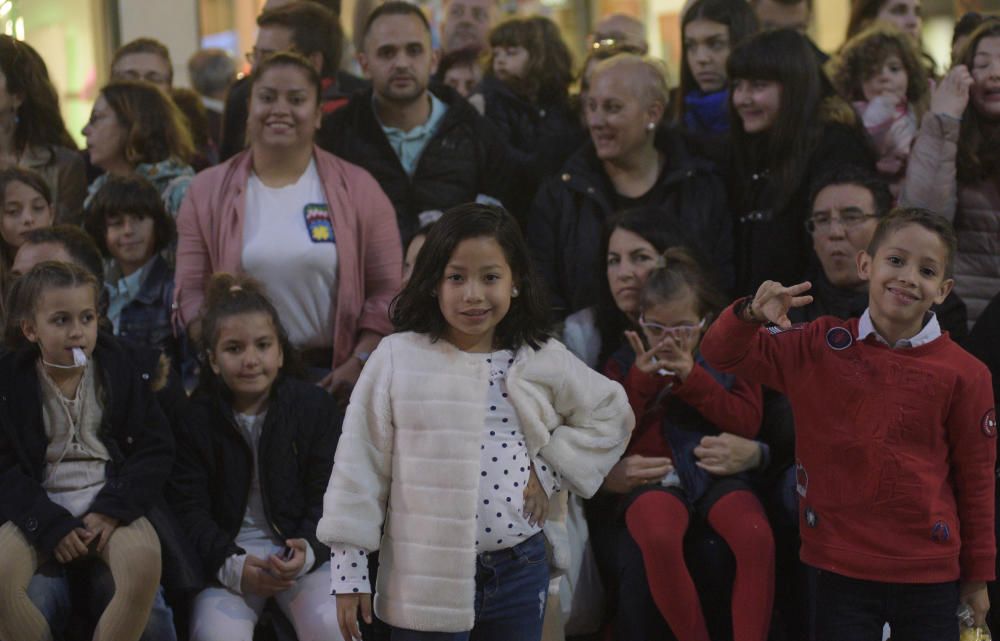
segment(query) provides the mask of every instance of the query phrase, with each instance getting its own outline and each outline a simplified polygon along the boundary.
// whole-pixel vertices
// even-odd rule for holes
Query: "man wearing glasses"
[[[159,87],[169,96],[172,88],[173,70],[168,48],[160,42],[151,38],[138,38],[120,47],[114,54],[111,67],[111,78],[117,80],[146,81]]]
[[[789,315],[793,322],[811,321],[821,316],[830,315],[840,318],[859,317],[868,305],[868,283],[859,277],[857,265],[858,253],[867,249],[880,218],[892,208],[893,199],[886,183],[869,172],[853,166],[844,166],[821,178],[812,190],[812,211],[805,223],[819,265],[814,265],[811,294],[814,299],[810,305],[794,310]],[[964,303],[952,292],[942,305],[933,308],[943,329],[949,331],[953,339],[959,340],[967,334],[967,315]]]

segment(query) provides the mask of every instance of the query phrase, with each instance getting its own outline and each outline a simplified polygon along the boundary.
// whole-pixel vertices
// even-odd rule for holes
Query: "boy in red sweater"
[[[702,355],[714,367],[784,392],[790,400],[797,428],[796,459],[803,562],[817,568],[815,641],[879,640],[885,621],[891,625],[893,637],[910,641],[958,641],[956,611],[961,600],[972,607],[977,624],[982,625],[989,608],[985,582],[993,579],[996,553],[994,531],[994,474],[997,428],[990,374],[984,365],[958,347],[940,328],[929,307],[944,300],[952,288],[951,269],[957,240],[949,223],[925,209],[897,210],[880,221],[867,252],[858,254],[858,272],[869,284],[869,307],[860,319],[844,321],[829,317],[792,327],[787,310],[809,304],[808,281],[789,287],[767,280],[753,296],[732,304],[711,327],[702,341]]]

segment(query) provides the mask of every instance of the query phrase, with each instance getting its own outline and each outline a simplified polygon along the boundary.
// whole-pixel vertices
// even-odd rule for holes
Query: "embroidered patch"
[[[829,347],[836,351],[841,351],[848,348],[853,344],[854,340],[849,330],[843,327],[833,327],[826,333],[826,341]]]
[[[939,521],[934,524],[931,533],[931,539],[935,542],[940,543],[944,543],[948,541],[950,537],[950,529],[947,523],[943,521]]]
[[[796,463],[796,491],[802,498],[806,498],[808,487],[808,475],[804,467],[801,463]]]
[[[818,516],[812,507],[807,507],[804,512],[804,516],[806,524],[809,528],[815,529],[818,525],[819,520]]]
[[[311,203],[304,207],[304,216],[310,240],[315,243],[325,242],[334,243],[335,239],[332,225],[327,204]]]
[[[986,412],[981,421],[981,429],[984,435],[991,438],[996,437],[997,433],[997,426],[996,413],[993,407]]]

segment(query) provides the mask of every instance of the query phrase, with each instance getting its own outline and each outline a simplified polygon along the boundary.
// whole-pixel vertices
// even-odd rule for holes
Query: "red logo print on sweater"
[[[996,437],[997,433],[997,425],[995,409],[991,408],[985,414],[981,422],[981,429],[984,435],[991,438]]]

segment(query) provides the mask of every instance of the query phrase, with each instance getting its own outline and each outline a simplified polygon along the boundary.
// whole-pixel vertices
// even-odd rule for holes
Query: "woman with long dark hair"
[[[912,151],[900,199],[901,205],[926,208],[952,220],[958,240],[958,251],[955,257],[955,291],[967,304],[970,324],[974,322],[1000,288],[1000,195],[997,190],[997,176],[1000,171],[1000,106],[995,93],[1000,89],[1000,21],[988,20],[975,30],[960,55],[959,64],[942,80],[932,96],[929,110],[924,117]]]
[[[803,225],[808,208],[809,183],[835,166],[851,164],[873,169],[875,159],[851,107],[834,95],[805,37],[789,29],[759,33],[736,48],[728,59],[728,74],[732,84],[732,106],[730,199],[735,217],[735,250],[736,292],[752,293],[762,281],[800,282],[809,264],[809,247]]]
[[[696,0],[683,15],[680,81],[680,99],[676,104],[678,118],[687,130],[698,135],[720,134],[728,131],[730,126],[728,109],[729,81],[726,68],[730,53],[735,46],[758,30],[756,15],[745,0]]]
[[[0,35],[0,69],[4,82],[0,92],[0,169],[15,166],[25,167],[41,174],[49,185],[55,206],[57,223],[77,223],[81,220],[83,202],[86,192],[86,176],[84,162],[66,128],[59,109],[58,95],[50,80],[44,62],[37,52],[28,45],[9,36]]]

